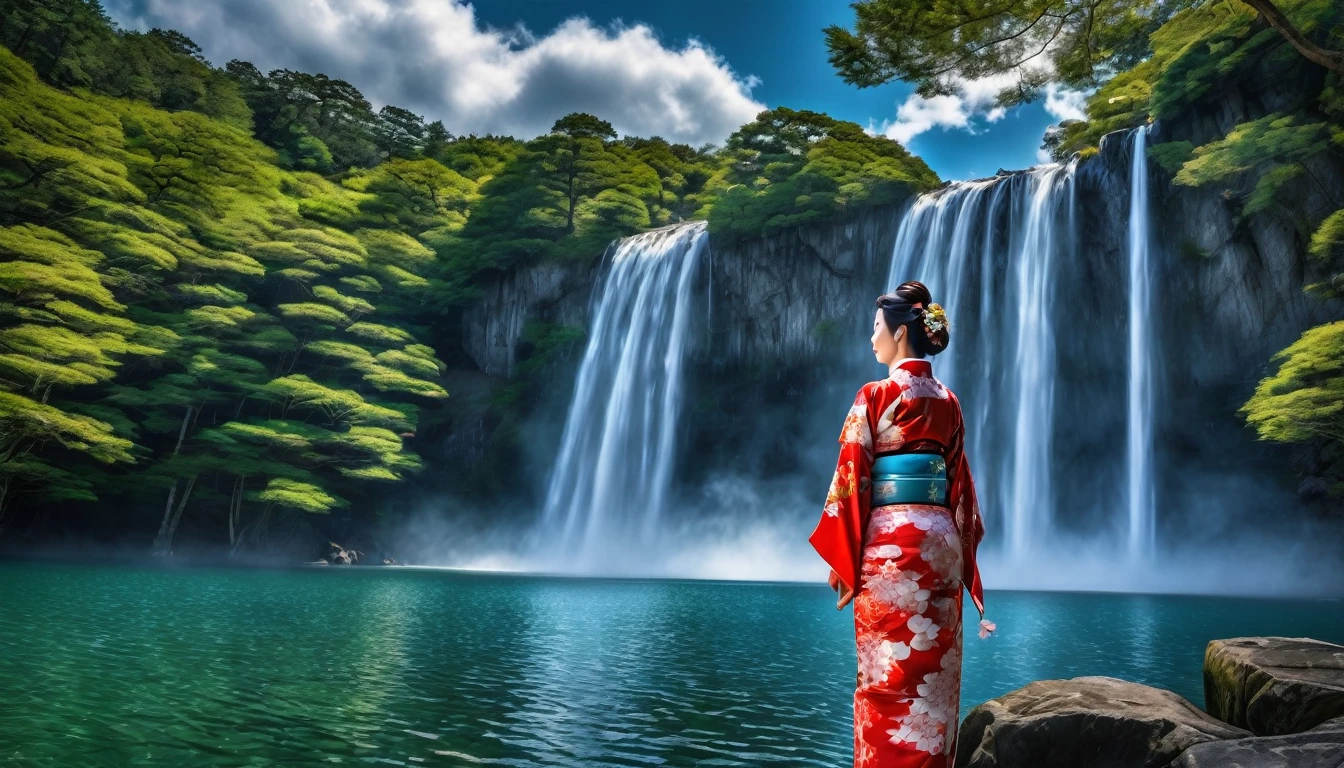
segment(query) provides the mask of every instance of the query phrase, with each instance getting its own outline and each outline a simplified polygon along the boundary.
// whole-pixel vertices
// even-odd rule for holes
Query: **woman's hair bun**
[[[950,328],[945,309],[933,302],[931,294],[925,285],[917,281],[907,281],[891,292],[877,298],[877,306],[882,309],[887,327],[893,331],[901,325],[907,326],[909,338],[916,354],[920,357],[936,355],[945,350],[950,342]]]

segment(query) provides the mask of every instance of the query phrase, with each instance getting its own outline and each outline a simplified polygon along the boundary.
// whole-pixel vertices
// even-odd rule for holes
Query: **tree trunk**
[[[171,535],[169,531],[170,527],[175,528],[172,518],[173,504],[177,489],[178,483],[175,479],[171,487],[162,521],[151,548],[150,554],[160,556],[170,554],[171,548]],[[170,457],[175,457],[179,452],[184,440],[186,431],[193,412],[193,407],[188,406],[180,428],[178,440]]]
[[[167,534],[166,547],[167,545],[167,554],[171,555],[176,531],[182,515],[197,480],[197,476],[192,476],[188,481],[179,504],[173,518]]]
[[[169,492],[162,521],[151,548],[150,555],[160,556],[168,554],[167,536],[172,516],[173,504],[176,494],[178,482],[174,481]]]
[[[260,515],[240,533],[236,542],[230,553],[232,559],[242,548],[247,541],[255,542],[269,528],[269,519],[272,505],[268,504]]]
[[[573,234],[575,230],[574,221],[576,202],[575,184],[577,173],[577,165],[581,151],[580,145],[575,140],[573,155],[568,174],[568,187],[567,192],[568,206],[566,230],[567,234]]]
[[[240,519],[241,505],[243,497],[245,477],[241,475],[236,482],[234,491],[231,497],[228,512],[228,520],[229,538],[231,549],[237,542],[239,533],[238,528],[238,523]]]
[[[1278,32],[1303,56],[1310,61],[1336,73],[1344,74],[1344,52],[1328,50],[1317,45],[1307,38],[1275,4],[1272,0],[1241,0],[1247,5],[1256,10],[1267,23]]]
[[[184,440],[186,431],[187,431],[192,414],[194,410],[192,406],[188,406],[181,425],[179,433],[179,437],[170,458],[175,457],[179,452]]]
[[[2,538],[7,522],[7,508],[6,503],[8,499],[8,489],[11,481],[8,480],[0,485],[0,538]]]

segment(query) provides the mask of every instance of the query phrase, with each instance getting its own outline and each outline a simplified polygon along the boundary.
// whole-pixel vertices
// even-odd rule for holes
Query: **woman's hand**
[[[854,594],[840,579],[837,573],[832,569],[828,577],[828,583],[830,587],[841,594],[837,603],[837,610],[841,610],[852,601]]]

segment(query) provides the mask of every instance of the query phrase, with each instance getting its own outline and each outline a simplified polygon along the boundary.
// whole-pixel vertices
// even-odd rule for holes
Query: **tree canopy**
[[[1137,66],[1150,56],[1149,37],[1178,14],[1193,8],[1238,12],[1231,5],[1252,13],[1309,61],[1344,74],[1344,53],[1323,48],[1289,12],[1301,3],[1260,0],[979,0],[953,2],[917,0],[860,0],[850,6],[856,11],[853,29],[831,26],[824,30],[831,63],[847,82],[861,86],[873,86],[899,79],[915,83],[920,94],[926,97],[955,93],[960,81],[1013,73],[1017,78],[1000,92],[998,102],[1002,107],[1036,99],[1045,84],[1054,81],[1073,88],[1090,88]]]
[[[574,351],[583,329],[529,324],[516,376],[493,383],[487,411],[449,396],[448,374],[472,370],[461,347],[460,316],[491,274],[542,261],[593,263],[612,240],[696,216],[728,237],[746,237],[795,223],[847,216],[937,185],[936,175],[897,144],[825,116],[781,109],[763,113],[717,149],[623,135],[598,115],[568,113],[539,138],[461,135],[397,105],[374,106],[353,84],[324,75],[281,69],[264,73],[246,61],[213,66],[193,41],[175,31],[119,31],[95,0],[18,0],[0,5],[0,380],[0,531],[20,506],[34,519],[52,500],[114,502],[154,535],[153,552],[171,553],[183,519],[241,551],[267,549],[271,529],[311,515],[372,515],[441,451],[455,427],[489,418],[497,424],[495,456],[516,451],[528,393],[547,362]]]

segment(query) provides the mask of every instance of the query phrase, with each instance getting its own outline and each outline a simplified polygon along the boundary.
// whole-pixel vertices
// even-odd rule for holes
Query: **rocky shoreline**
[[[1038,681],[977,706],[968,713],[960,728],[956,768],[1344,768],[1344,646],[1305,638],[1257,637],[1215,640],[1207,646],[1203,669],[1207,712],[1170,691],[1108,677],[1090,677]]]

